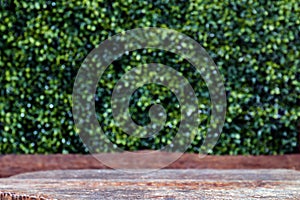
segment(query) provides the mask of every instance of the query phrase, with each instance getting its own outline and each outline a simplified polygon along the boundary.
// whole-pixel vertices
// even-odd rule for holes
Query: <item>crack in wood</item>
[[[19,194],[21,195],[15,193],[9,192],[1,192],[0,190],[0,200],[55,200],[53,199],[52,199],[40,196],[32,196],[23,194]]]

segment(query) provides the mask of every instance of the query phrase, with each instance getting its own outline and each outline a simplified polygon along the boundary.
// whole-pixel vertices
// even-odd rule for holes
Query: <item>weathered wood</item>
[[[46,200],[50,199],[48,197],[36,196],[32,195],[18,194],[6,192],[0,192],[0,200]]]
[[[29,173],[17,175],[9,178],[0,179],[0,191],[5,192],[14,192],[17,194],[27,194],[44,195],[49,198],[58,199],[163,199],[167,200],[180,199],[259,199],[263,198],[270,199],[300,199],[300,172],[292,170],[281,170],[277,169],[261,170],[218,170],[206,169],[198,170],[194,169],[180,170],[169,170],[165,169],[148,173],[127,173],[123,171],[111,170],[63,170],[39,172]]]
[[[300,154],[294,155],[270,156],[207,156],[201,160],[197,154],[185,154],[175,162],[165,168],[174,169],[191,169],[189,168],[198,169],[263,169],[293,169],[300,170]],[[107,169],[107,167],[90,155],[71,155],[73,154],[65,155],[58,154],[56,155],[4,155],[0,156],[0,177],[6,177],[21,173],[34,171],[62,169]],[[120,162],[129,162],[129,159],[122,155]]]

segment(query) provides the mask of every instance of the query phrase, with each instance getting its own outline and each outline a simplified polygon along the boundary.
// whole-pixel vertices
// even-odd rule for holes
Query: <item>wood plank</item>
[[[293,169],[300,170],[300,154],[291,155],[269,156],[207,156],[201,159],[197,154],[187,154],[182,155],[177,161],[166,167],[169,169]],[[107,169],[109,168],[90,155],[84,155],[70,154],[66,155],[58,154],[53,155],[0,155],[0,177],[8,177],[20,173],[44,170],[69,169]],[[128,162],[128,158],[126,156],[122,156],[120,162]]]
[[[13,192],[17,195],[26,194],[34,196],[44,196],[45,199],[163,199],[167,200],[184,199],[259,199],[263,198],[272,199],[300,199],[300,171],[280,169],[238,170],[194,169],[178,170],[166,169],[151,172],[139,171],[139,173],[129,173],[118,170],[60,170],[28,173],[6,178],[0,179],[0,191],[5,192]]]

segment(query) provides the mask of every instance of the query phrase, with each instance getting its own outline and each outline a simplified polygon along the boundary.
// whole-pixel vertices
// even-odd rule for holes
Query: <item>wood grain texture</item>
[[[184,155],[175,162],[165,168],[172,169],[291,169],[300,170],[300,154],[276,156],[208,156],[201,158],[196,154],[182,154]],[[71,154],[67,155],[55,154],[57,155],[0,155],[0,177],[8,177],[20,173],[44,170],[69,169],[109,169],[107,167],[90,155],[75,155]],[[130,160],[125,156],[121,156],[120,162],[130,162]]]
[[[167,200],[188,199],[291,199],[300,199],[300,171],[278,169],[252,170],[239,170],[235,169],[227,170],[203,169],[198,169],[174,170],[166,169],[156,171],[149,173],[127,173],[117,170],[61,170],[38,172],[22,174],[8,178],[4,178],[0,179],[0,191],[7,192],[13,192],[17,194],[29,194],[44,195],[51,199],[137,199],[163,199]]]

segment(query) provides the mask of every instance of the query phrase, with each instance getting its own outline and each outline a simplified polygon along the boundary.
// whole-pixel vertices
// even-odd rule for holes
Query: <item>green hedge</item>
[[[214,149],[213,154],[273,154],[292,153],[297,151],[297,125],[300,115],[300,3],[296,0],[266,1],[206,1],[202,0],[190,1],[136,1],[128,0],[112,2],[108,1],[38,1],[32,2],[16,1],[0,1],[0,67],[1,71],[0,84],[0,153],[86,153],[87,151],[76,132],[72,115],[72,91],[75,78],[79,68],[84,59],[93,48],[102,41],[115,34],[125,30],[141,27],[161,27],[174,29],[191,37],[200,43],[214,60],[225,80],[228,103],[226,122],[221,136],[217,145]],[[147,107],[158,98],[165,107],[168,114],[166,125],[157,138],[145,140],[130,137],[117,128],[111,115],[110,96],[113,86],[122,75],[138,64],[153,62],[162,63],[173,67],[184,74],[194,88],[200,102],[199,107],[202,112],[199,117],[202,121],[197,135],[189,151],[197,152],[203,141],[210,110],[210,103],[208,91],[204,83],[184,59],[170,53],[152,49],[131,52],[113,63],[108,69],[97,90],[96,107],[99,120],[107,136],[112,141],[124,149],[157,149],[170,143],[179,125],[180,114],[177,100],[167,88],[151,84],[139,89],[132,98],[130,110],[135,121],[143,126],[149,122]]]

